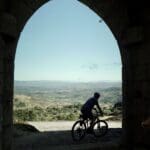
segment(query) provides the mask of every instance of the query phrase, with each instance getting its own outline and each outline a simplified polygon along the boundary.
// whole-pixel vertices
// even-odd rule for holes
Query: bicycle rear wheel
[[[100,120],[96,121],[93,125],[93,133],[95,137],[101,137],[105,135],[108,131],[108,125],[106,121],[102,120]]]
[[[84,122],[85,121],[79,120],[75,122],[72,128],[71,135],[72,133],[72,139],[75,141],[81,141],[79,140],[83,139],[84,135],[85,137],[86,130],[86,126]]]

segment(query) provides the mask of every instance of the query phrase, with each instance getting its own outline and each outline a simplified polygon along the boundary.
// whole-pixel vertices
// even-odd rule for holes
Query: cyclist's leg
[[[94,121],[94,117],[91,111],[90,113],[89,111],[88,116],[89,120],[90,118],[90,127],[92,130],[92,128]]]
[[[88,112],[85,110],[81,110],[83,120],[86,120],[88,117]]]
[[[92,112],[88,110],[81,110],[83,117],[84,120],[90,119],[90,125],[89,130],[93,129],[92,128],[92,126],[94,122],[94,118]]]

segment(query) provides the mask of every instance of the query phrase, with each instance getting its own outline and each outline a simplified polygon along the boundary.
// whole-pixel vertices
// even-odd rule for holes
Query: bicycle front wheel
[[[105,135],[108,131],[108,125],[106,121],[104,120],[100,120],[96,121],[93,125],[93,133],[95,137],[101,137]]]
[[[85,121],[79,120],[75,122],[72,128],[72,133],[71,131],[72,135],[72,139],[75,141],[81,141],[79,140],[83,139],[84,135],[85,137],[86,130],[86,126],[84,122]]]

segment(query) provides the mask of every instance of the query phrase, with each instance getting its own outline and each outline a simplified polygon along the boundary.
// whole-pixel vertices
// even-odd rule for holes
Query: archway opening
[[[14,109],[15,110],[14,115],[16,115],[16,121],[42,121],[44,116],[47,117],[44,121],[49,121],[53,117],[58,117],[53,120],[63,117],[63,121],[67,115],[67,117],[77,117],[79,114],[80,105],[93,94],[94,91],[99,91],[102,95],[101,103],[103,103],[103,108],[106,114],[112,115],[114,113],[119,113],[113,107],[115,103],[122,101],[121,88],[121,61],[118,47],[114,37],[104,22],[95,14],[75,0],[66,0],[60,1],[56,0],[45,5],[38,11],[33,16],[25,27],[20,39],[17,50],[16,61],[16,67],[15,80],[21,80],[16,82],[15,93],[16,93]],[[66,103],[69,104],[63,106],[67,111],[71,109],[72,112],[63,116],[60,115],[59,106]],[[46,107],[50,104],[58,105],[55,107]],[[46,104],[41,103],[41,99],[49,100],[44,103]],[[68,102],[74,100],[73,106]],[[36,107],[35,103],[31,106],[34,99],[36,102]],[[54,109],[54,116],[53,116],[51,110]],[[46,15],[50,13],[50,16]],[[63,127],[59,130],[63,130]],[[115,119],[114,116],[111,118]]]

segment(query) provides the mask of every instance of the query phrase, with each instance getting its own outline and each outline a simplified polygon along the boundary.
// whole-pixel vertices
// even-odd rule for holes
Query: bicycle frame
[[[108,129],[108,125],[106,121],[105,120],[101,120],[100,117],[99,119],[100,113],[96,112],[96,114],[94,116],[94,120],[92,126],[91,125],[91,120],[89,118],[85,119],[82,114],[79,117],[79,118],[74,124],[71,131],[72,136],[73,140],[78,141],[79,141],[84,137],[86,133],[91,134],[91,133],[96,137],[101,137],[105,135],[107,133]],[[88,127],[92,127],[92,131],[91,128]],[[102,127],[101,125],[102,122]]]
[[[86,127],[86,128],[90,127],[90,121],[92,120],[88,119],[90,118],[84,119],[82,115],[80,115],[79,120],[83,121],[85,123]],[[98,113],[94,116],[94,120],[93,124],[97,121],[101,120],[99,118],[100,114],[99,116],[98,112],[95,113]]]

